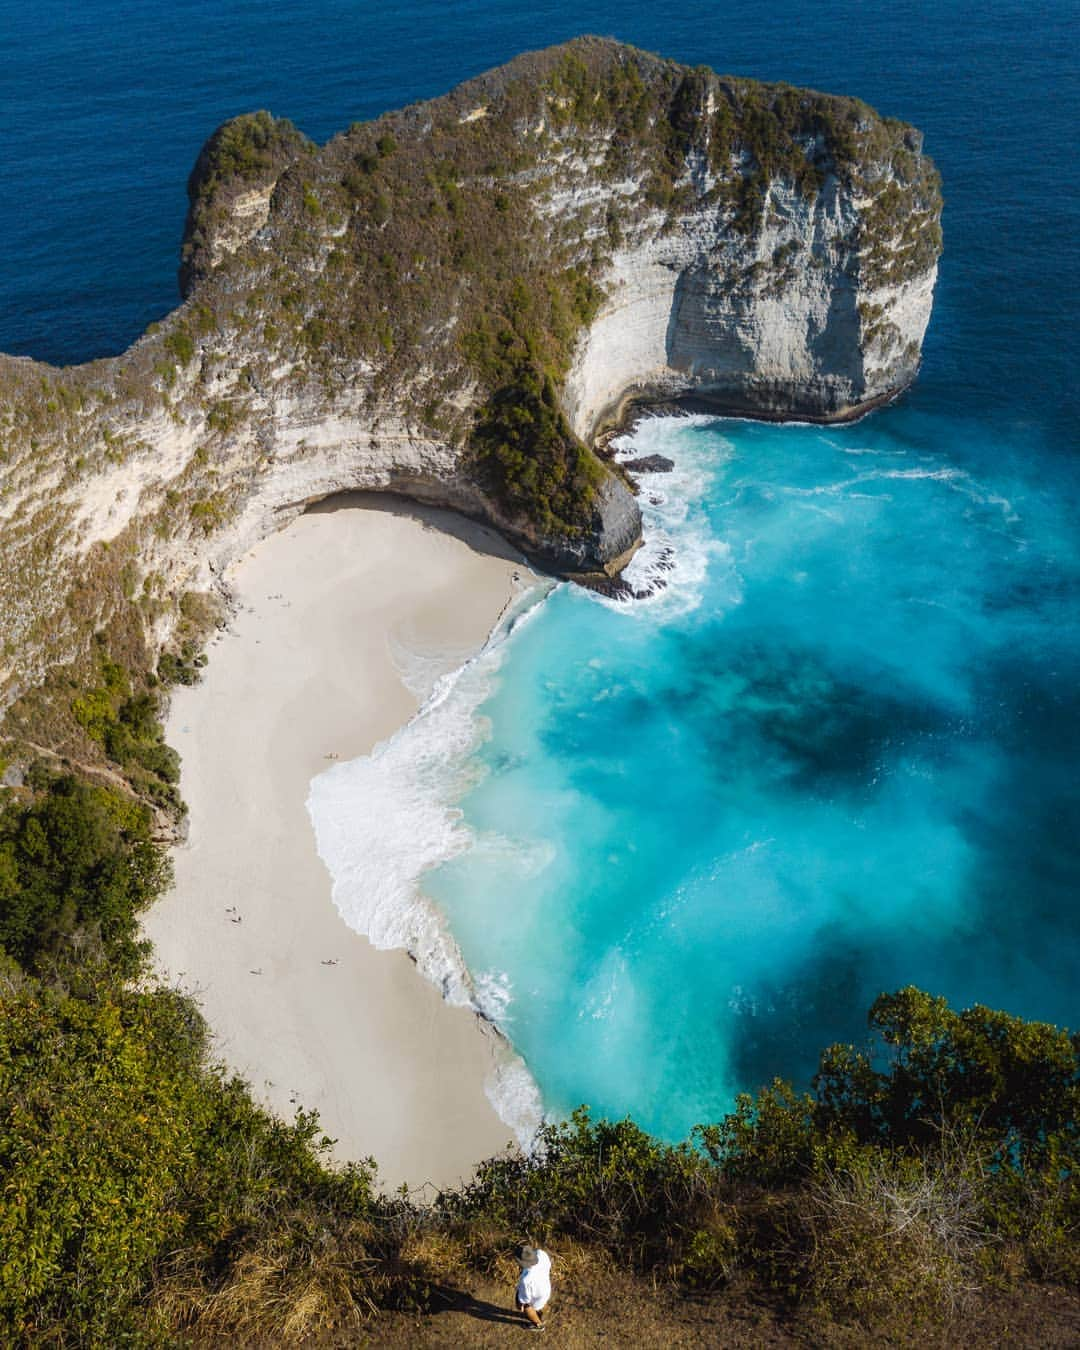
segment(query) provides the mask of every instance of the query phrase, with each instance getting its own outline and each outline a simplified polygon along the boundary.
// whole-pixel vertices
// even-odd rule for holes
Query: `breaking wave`
[[[334,766],[312,780],[307,804],[319,853],[331,876],[333,901],[348,925],[380,949],[404,949],[451,1004],[470,1007],[497,1025],[505,1008],[497,980],[473,980],[442,915],[420,889],[423,874],[468,848],[472,837],[457,805],[479,773],[470,754],[485,736],[485,722],[478,715],[504,658],[507,641],[535,614],[549,588],[537,587],[506,613],[480,652],[455,671],[437,678],[432,692],[411,720],[366,756]],[[488,1091],[501,1116],[527,1146],[540,1122],[539,1094],[519,1058],[499,1065]]]

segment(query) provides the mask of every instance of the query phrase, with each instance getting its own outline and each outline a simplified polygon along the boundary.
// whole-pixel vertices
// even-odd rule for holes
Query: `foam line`
[[[456,804],[469,787],[474,769],[471,755],[485,732],[477,713],[504,658],[506,641],[534,617],[551,587],[537,587],[503,615],[481,652],[450,674],[441,676],[415,717],[367,756],[334,766],[312,779],[307,804],[319,853],[331,875],[333,901],[348,925],[381,949],[403,948],[451,1004],[469,1006],[495,1023],[505,1008],[491,983],[475,984],[442,915],[420,890],[423,873],[467,849],[472,839]],[[539,1125],[539,1094],[521,1060],[500,1066],[489,1092],[507,1096],[499,1113],[527,1146]]]
[[[643,522],[644,542],[622,575],[631,593],[629,601],[596,596],[600,603],[624,609],[638,617],[650,615],[665,621],[699,607],[711,559],[726,552],[726,545],[713,537],[701,506],[723,454],[717,456],[717,436],[710,437],[708,452],[698,447],[692,432],[703,426],[716,427],[715,419],[700,415],[642,420],[633,431],[611,443],[617,461],[661,454],[675,463],[672,471],[633,474],[640,488],[639,501]],[[723,441],[723,451],[731,448]]]

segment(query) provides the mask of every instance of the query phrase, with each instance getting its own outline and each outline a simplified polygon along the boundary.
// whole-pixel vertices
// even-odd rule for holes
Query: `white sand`
[[[343,498],[307,514],[242,560],[229,576],[239,607],[230,631],[213,640],[203,682],[174,693],[166,736],[183,756],[181,789],[190,809],[190,840],[175,852],[176,887],[146,916],[144,925],[165,976],[198,996],[215,1037],[218,1056],[249,1080],[258,1098],[289,1119],[297,1107],[316,1108],[341,1160],[375,1156],[384,1185],[449,1185],[469,1176],[474,1163],[504,1148],[512,1136],[485,1097],[485,1082],[510,1052],[474,1013],[447,1005],[402,952],[378,952],[344,923],[330,900],[330,879],[318,855],[305,805],[310,780],[334,759],[363,755],[407,720],[419,702],[397,673],[403,651],[422,657],[431,681],[478,650],[506,603],[533,577],[495,535],[449,514],[369,497]]]

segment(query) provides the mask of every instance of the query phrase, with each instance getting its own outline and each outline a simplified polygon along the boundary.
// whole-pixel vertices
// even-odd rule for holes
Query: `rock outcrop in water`
[[[585,39],[516,60],[442,97],[349,129],[320,149],[267,113],[234,119],[209,140],[192,176],[181,269],[184,304],[120,357],[66,370],[0,357],[4,476],[0,492],[0,704],[33,685],[48,668],[86,653],[92,632],[118,624],[127,643],[154,653],[185,634],[224,565],[312,502],[345,489],[383,489],[450,506],[492,523],[546,566],[564,573],[615,575],[640,541],[640,518],[629,482],[590,447],[630,402],[691,398],[730,412],[827,420],[849,418],[895,395],[915,377],[941,248],[939,181],[915,131],[853,100],[717,76],[606,41]]]

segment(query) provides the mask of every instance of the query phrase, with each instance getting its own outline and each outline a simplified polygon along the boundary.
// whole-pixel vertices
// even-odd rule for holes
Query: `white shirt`
[[[517,1288],[516,1295],[518,1303],[531,1306],[539,1312],[546,1304],[551,1297],[551,1260],[548,1254],[541,1249],[537,1249],[537,1264],[522,1271]]]

